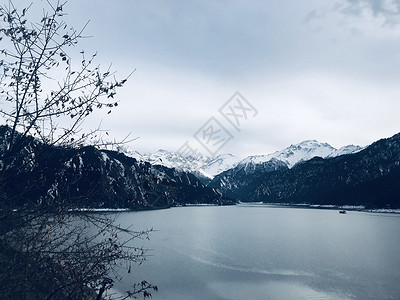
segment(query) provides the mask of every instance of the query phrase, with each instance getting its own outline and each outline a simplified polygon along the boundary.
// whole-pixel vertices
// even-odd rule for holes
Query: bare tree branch
[[[132,264],[141,263],[147,259],[148,251],[140,246],[136,246],[137,242],[147,239],[152,229],[140,231],[121,227],[108,215],[79,211],[72,204],[72,196],[55,197],[51,193],[31,204],[24,201],[28,193],[34,191],[41,182],[43,174],[31,173],[38,155],[45,155],[49,147],[57,146],[71,149],[90,144],[100,147],[111,145],[116,146],[129,140],[128,136],[119,143],[105,140],[100,127],[85,132],[82,125],[87,117],[97,110],[105,109],[110,110],[119,104],[113,99],[118,89],[124,85],[133,72],[121,80],[116,79],[111,65],[102,72],[99,65],[94,66],[95,53],[87,61],[83,52],[79,64],[74,64],[70,50],[84,37],[83,32],[87,24],[79,31],[69,27],[63,20],[65,2],[57,2],[55,6],[49,0],[40,22],[28,21],[29,10],[33,3],[20,11],[11,3],[0,6],[0,105],[0,115],[8,127],[4,132],[4,139],[0,156],[0,295],[6,299],[101,299],[104,292],[112,287],[113,281],[110,276],[117,276],[117,266],[124,264],[130,273]],[[125,297],[150,296],[150,290],[156,291],[157,287],[143,281],[132,288]],[[16,183],[25,187],[20,191],[16,190],[11,194],[6,192],[5,186]],[[69,185],[65,184],[62,191],[54,190],[69,196]],[[82,179],[80,174],[75,174],[71,184]],[[60,72],[65,75],[61,78],[54,74]],[[34,181],[28,176],[39,176]]]

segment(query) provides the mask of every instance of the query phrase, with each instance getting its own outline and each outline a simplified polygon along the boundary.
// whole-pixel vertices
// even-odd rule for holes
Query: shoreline
[[[366,206],[360,205],[321,205],[317,204],[295,203],[274,203],[252,202],[241,202],[236,205],[249,206],[272,206],[276,207],[297,208],[313,209],[338,210],[355,211],[373,213],[383,213],[400,214],[400,209],[384,208],[368,209],[364,207]]]
[[[400,214],[400,209],[382,208],[372,209],[368,209],[361,205],[318,205],[314,204],[294,203],[274,203],[252,202],[240,202],[236,204],[225,205],[211,204],[193,204],[179,205],[167,207],[154,208],[147,208],[136,210],[132,210],[128,208],[78,208],[71,210],[77,212],[100,213],[113,213],[136,212],[154,210],[159,210],[177,207],[206,207],[229,206],[262,206],[266,207],[268,206],[280,208],[296,208],[313,209],[336,210],[357,211],[361,212],[376,213],[381,213]]]

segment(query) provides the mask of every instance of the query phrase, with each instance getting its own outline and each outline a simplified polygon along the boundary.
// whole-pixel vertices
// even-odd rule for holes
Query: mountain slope
[[[250,192],[259,186],[266,175],[267,174],[275,172],[279,170],[284,170],[288,169],[287,164],[277,159],[273,158],[268,161],[254,164],[254,163],[240,164],[234,168],[226,171],[216,176],[208,185],[210,187],[217,190],[228,197],[244,201],[248,201]]]

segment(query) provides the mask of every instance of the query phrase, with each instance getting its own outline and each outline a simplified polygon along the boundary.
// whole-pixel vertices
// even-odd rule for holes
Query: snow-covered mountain
[[[281,174],[287,170],[292,169],[296,164],[308,161],[315,157],[319,157],[324,158],[333,157],[360,151],[360,147],[351,145],[337,149],[326,143],[321,143],[315,140],[307,140],[268,155],[263,155],[249,156],[238,163],[236,167],[216,175],[208,185],[210,187],[220,191],[227,196],[237,199],[249,199],[251,192],[257,189],[257,188],[267,176],[274,176],[277,172]],[[267,187],[265,193],[269,193]]]
[[[260,164],[268,161],[274,158],[283,162],[290,168],[300,161],[306,161],[314,157],[318,156],[324,158],[328,156],[336,150],[335,148],[330,145],[326,143],[320,143],[315,140],[307,140],[298,144],[292,145],[282,150],[266,155],[262,155],[250,156],[241,161],[240,164]]]
[[[129,151],[127,154],[137,159],[137,160],[146,161],[154,165],[160,165],[186,172],[190,172],[199,176],[212,179],[214,176],[234,167],[239,163],[240,159],[231,154],[222,154],[214,157],[204,156],[200,154],[197,157],[191,156],[182,157],[179,153],[161,149],[153,153],[141,155],[135,151]]]
[[[262,164],[271,160],[276,159],[284,163],[290,168],[291,168],[298,163],[306,161],[316,157],[329,158],[347,154],[356,153],[365,148],[359,146],[351,145],[345,146],[338,149],[333,147],[327,143],[321,143],[315,140],[307,140],[298,144],[292,145],[282,150],[266,155],[260,155],[250,156],[242,160],[238,165],[245,166],[253,165]]]
[[[179,154],[174,152],[161,149],[151,154],[146,154],[142,155],[142,159],[149,162],[154,165],[162,165],[171,168],[179,169],[185,171],[189,171],[193,169],[197,164],[199,160],[194,157],[190,156],[184,157]]]
[[[231,154],[222,154],[214,157],[204,156],[199,153],[196,157],[190,156],[183,157],[179,153],[160,149],[154,153],[146,154],[141,154],[136,151],[123,151],[128,155],[135,158],[140,161],[146,161],[154,165],[160,165],[186,172],[192,173],[201,178],[205,178],[212,179],[219,174],[231,169],[238,167],[243,170],[252,172],[257,165],[262,165],[272,160],[281,162],[289,168],[300,162],[309,160],[315,157],[320,157],[324,158],[340,156],[345,154],[354,153],[362,150],[362,147],[351,145],[336,149],[327,143],[321,143],[315,140],[307,140],[298,144],[292,145],[282,150],[266,155],[256,155],[247,157],[242,160]]]
[[[400,208],[400,133],[391,137],[375,142],[361,151],[358,147],[350,146],[340,149],[327,159],[316,159],[301,163],[290,169],[284,169],[274,172],[258,172],[235,178],[226,176],[226,172],[215,177],[210,187],[223,191],[223,180],[229,180],[230,186],[238,182],[243,185],[228,196],[244,201],[272,203],[309,203],[317,205],[345,205],[356,206],[360,205],[370,208]],[[347,154],[350,150],[358,153]],[[242,184],[246,180],[246,185]]]

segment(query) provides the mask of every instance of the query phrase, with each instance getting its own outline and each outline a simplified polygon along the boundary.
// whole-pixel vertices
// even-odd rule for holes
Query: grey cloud
[[[400,45],[397,28],[387,26],[384,31],[377,28],[382,22],[370,25],[371,16],[385,17],[388,23],[400,20],[400,0],[388,6],[389,0],[345,0],[323,1],[319,0],[289,1],[251,1],[157,0],[149,1],[133,0],[127,1],[86,0],[82,1],[69,1],[66,8],[68,23],[79,29],[90,18],[86,33],[94,38],[81,40],[77,53],[84,48],[87,54],[99,51],[98,62],[104,67],[113,61],[113,68],[122,74],[138,68],[134,75],[118,96],[122,103],[111,117],[104,119],[103,128],[112,129],[117,139],[132,131],[134,136],[141,136],[132,146],[143,152],[154,151],[159,148],[178,149],[218,108],[234,91],[239,90],[259,111],[259,115],[238,134],[226,149],[238,155],[273,152],[295,142],[312,138],[330,142],[336,147],[351,143],[365,144],[398,131],[398,115],[400,111],[398,82],[400,77]],[[32,7],[38,8],[39,21],[45,1],[36,1]],[[327,107],[317,104],[322,101],[332,101],[332,106]],[[20,7],[24,7],[25,0],[12,0]],[[365,20],[352,20],[366,16]]]
[[[400,23],[400,0],[346,0],[347,4],[346,7],[341,10],[344,13],[352,15],[360,15],[366,9],[370,10],[375,17],[383,16],[388,24]]]

